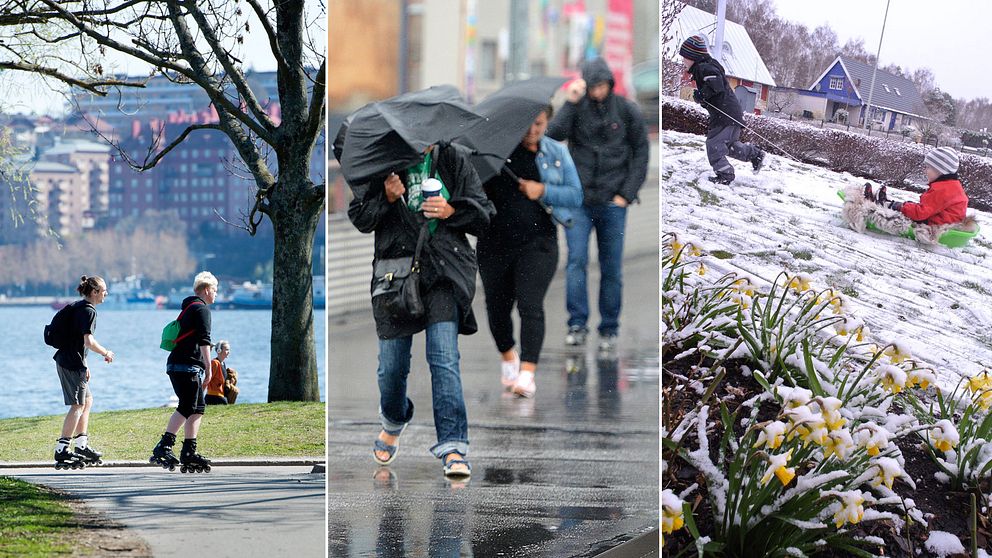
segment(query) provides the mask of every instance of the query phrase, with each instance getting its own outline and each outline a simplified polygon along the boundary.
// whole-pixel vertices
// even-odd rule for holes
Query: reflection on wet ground
[[[478,299],[477,310],[482,329],[477,335],[460,338],[463,386],[469,415],[473,475],[470,481],[452,482],[442,476],[440,463],[426,451],[436,441],[431,417],[429,372],[423,358],[423,336],[416,337],[409,391],[418,412],[403,436],[398,460],[387,468],[377,468],[371,458],[372,441],[378,431],[377,410],[378,394],[375,381],[376,341],[370,317],[359,316],[344,324],[333,324],[330,343],[328,476],[330,556],[533,557],[593,556],[658,526],[658,367],[657,259],[631,260],[625,271],[625,298],[629,301],[651,301],[651,306],[630,304],[624,315],[623,335],[617,355],[598,355],[595,350],[596,336],[591,334],[589,350],[566,350],[561,343],[565,330],[561,276],[553,284],[546,303],[548,331],[537,377],[538,389],[535,399],[514,398],[500,388],[497,352],[484,324],[485,314]]]

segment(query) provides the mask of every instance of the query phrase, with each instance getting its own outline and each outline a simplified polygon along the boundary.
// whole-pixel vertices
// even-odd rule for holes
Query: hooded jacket
[[[476,284],[477,262],[476,255],[465,234],[477,236],[485,232],[496,209],[485,195],[477,173],[471,164],[466,148],[453,144],[438,148],[436,171],[450,192],[449,203],[455,210],[450,218],[443,220],[425,244],[421,257],[421,291],[428,304],[430,288],[446,279],[451,285],[460,318],[459,333],[468,335],[476,332],[478,328],[472,309]],[[384,176],[353,188],[354,198],[347,209],[350,220],[363,233],[375,232],[373,270],[378,260],[411,256],[415,253],[420,227],[427,221],[422,212],[411,212],[402,199],[391,203],[385,198]],[[428,325],[426,317],[408,322],[396,322],[373,303],[373,312],[378,336],[383,339],[409,336],[425,329]]]
[[[710,114],[709,129],[722,128],[729,125],[740,125],[743,121],[743,115],[740,103],[736,95],[730,87],[723,68],[716,60],[709,56],[696,62],[687,70],[694,80],[698,93],[698,98],[694,96]]]
[[[630,203],[637,199],[638,192],[647,177],[649,146],[644,118],[635,103],[613,93],[614,77],[603,58],[597,58],[583,64],[582,74],[588,88],[605,81],[610,85],[609,95],[600,103],[586,95],[576,103],[566,102],[549,125],[545,135],[559,141],[567,140],[583,189],[584,203],[588,205],[608,204],[615,195],[620,195]]]
[[[918,203],[908,202],[902,204],[900,210],[906,217],[918,222],[925,222],[930,225],[938,225],[958,223],[965,219],[969,200],[956,174],[947,174],[939,177],[929,185],[929,189],[922,194]]]

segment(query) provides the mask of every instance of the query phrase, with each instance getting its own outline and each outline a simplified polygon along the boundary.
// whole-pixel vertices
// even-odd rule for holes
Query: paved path
[[[56,471],[50,467],[3,470],[3,474],[68,492],[82,499],[86,505],[133,530],[149,544],[156,558],[185,558],[235,556],[239,558],[285,556],[304,557],[323,557],[325,550],[325,474],[311,474],[310,466],[216,467],[208,474],[183,474],[150,467],[108,467],[104,466],[75,471]]]
[[[625,269],[625,302],[619,358],[598,358],[594,351],[568,351],[561,345],[565,332],[563,276],[557,277],[546,299],[547,335],[539,369],[537,398],[529,400],[507,396],[499,384],[498,356],[486,326],[481,291],[475,303],[481,332],[460,339],[463,384],[469,417],[473,478],[466,484],[444,480],[439,462],[426,451],[436,441],[431,415],[429,372],[423,356],[423,335],[416,337],[408,392],[418,411],[403,437],[399,459],[389,468],[377,469],[371,458],[372,439],[377,433],[376,340],[370,315],[332,324],[329,387],[328,523],[330,556],[429,557],[548,557],[595,556],[658,526],[658,264],[655,256],[627,261]],[[598,285],[598,277],[591,275],[590,285]]]

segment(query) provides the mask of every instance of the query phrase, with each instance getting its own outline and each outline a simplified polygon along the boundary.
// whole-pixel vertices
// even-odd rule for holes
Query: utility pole
[[[722,49],[724,42],[725,13],[726,11],[726,0],[718,0],[715,39],[715,43],[713,51],[713,57],[722,64]]]
[[[511,0],[510,5],[509,32],[509,71],[507,77],[507,81],[516,81],[529,78],[528,41],[529,15],[529,2],[525,0]]]
[[[872,78],[869,92],[868,101],[865,112],[865,118],[868,130],[869,137],[871,133],[871,127],[873,120],[871,113],[873,92],[875,83],[884,33],[889,8],[890,0],[886,0],[886,7],[885,14],[883,18],[883,24],[876,56],[876,59],[872,74]]]

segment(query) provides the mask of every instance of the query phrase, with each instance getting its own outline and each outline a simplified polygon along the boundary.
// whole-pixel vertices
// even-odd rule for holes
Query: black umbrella
[[[340,162],[343,175],[350,184],[361,184],[376,176],[404,169],[419,161],[424,150],[432,144],[450,141],[485,119],[467,106],[455,86],[445,85],[405,94],[366,105],[347,117],[334,142],[334,151]]]
[[[526,80],[511,82],[475,106],[475,112],[485,117],[487,121],[473,127],[456,140],[474,149],[479,153],[472,155],[472,162],[481,180],[485,182],[500,172],[507,158],[521,141],[538,114],[549,104],[552,96],[568,79],[559,77],[540,77]]]

